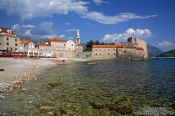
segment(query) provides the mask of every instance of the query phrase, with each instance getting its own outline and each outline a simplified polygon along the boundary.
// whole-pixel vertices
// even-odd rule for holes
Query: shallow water
[[[0,112],[5,115],[69,115],[92,115],[96,116],[121,115],[173,115],[175,107],[175,59],[162,59],[160,60],[138,61],[129,62],[109,61],[97,61],[97,65],[89,65],[85,62],[80,62],[74,63],[67,65],[57,65],[57,66],[47,70],[42,74],[38,75],[39,80],[32,80],[27,82],[22,86],[28,90],[16,89],[4,96],[7,98],[1,99],[0,106]]]

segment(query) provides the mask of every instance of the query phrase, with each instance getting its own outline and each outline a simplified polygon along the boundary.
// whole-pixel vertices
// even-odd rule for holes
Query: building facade
[[[92,58],[97,59],[115,59],[116,57],[116,46],[114,45],[93,45],[92,48]]]
[[[0,28],[0,50],[3,51],[14,52],[18,52],[19,51],[20,39],[20,38],[9,29],[5,28]]]
[[[138,47],[139,47],[143,48],[144,52],[144,59],[147,59],[148,57],[148,53],[147,44],[144,40],[137,38],[130,37],[129,39],[128,37],[128,42],[130,42],[133,46]]]
[[[96,60],[101,59],[118,59],[135,60],[144,60],[148,58],[147,56],[148,52],[147,50],[147,46],[146,42],[145,42],[142,40],[138,39],[134,39],[128,38],[128,42],[124,43],[117,43],[113,45],[93,45],[92,48],[92,59]]]

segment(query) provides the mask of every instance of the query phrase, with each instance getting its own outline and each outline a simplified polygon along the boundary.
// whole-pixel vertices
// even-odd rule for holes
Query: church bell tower
[[[76,44],[80,44],[80,34],[79,30],[77,30],[76,35]]]

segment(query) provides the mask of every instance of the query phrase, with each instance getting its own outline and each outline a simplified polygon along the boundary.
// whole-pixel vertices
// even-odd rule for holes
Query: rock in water
[[[56,87],[61,85],[61,82],[52,82],[54,83],[49,83],[48,86],[52,87]]]
[[[97,101],[92,101],[94,102],[89,102],[90,105],[95,109],[103,109],[105,105],[104,104]]]
[[[40,110],[48,111],[55,110],[55,107],[51,106],[43,106],[39,107],[39,111]]]
[[[122,114],[129,114],[133,112],[133,111],[130,100],[128,99],[122,99],[124,100],[120,100],[116,102],[111,104],[107,104],[106,107],[111,110],[114,111],[118,112]]]

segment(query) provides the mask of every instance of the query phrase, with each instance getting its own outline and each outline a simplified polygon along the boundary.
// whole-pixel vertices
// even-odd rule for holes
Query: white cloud
[[[117,15],[111,16],[107,16],[99,12],[93,11],[95,12],[90,12],[87,5],[90,3],[82,0],[38,0],[1,0],[0,3],[0,9],[1,9],[7,12],[8,15],[16,15],[20,17],[22,19],[31,19],[35,17],[51,17],[54,15],[52,14],[66,15],[71,12],[77,13],[80,17],[89,19],[95,21],[99,23],[106,24],[116,24],[134,19],[145,19],[154,17],[157,15],[140,16],[133,13],[121,13]],[[94,2],[98,3],[102,3],[104,1],[100,0],[94,0]]]
[[[127,38],[132,36],[137,37],[144,39],[148,38],[152,36],[152,32],[148,29],[136,29],[136,30],[132,28],[127,28],[129,29],[125,30],[125,32],[120,34],[114,33],[116,34],[106,34],[103,39],[102,41],[109,42],[113,42],[126,41]]]
[[[22,25],[22,27],[27,28],[35,28],[35,25]]]
[[[27,30],[24,34],[24,35],[28,36],[32,36],[31,30]]]
[[[65,38],[65,36],[66,35],[62,34],[57,37],[59,38]]]
[[[53,23],[51,22],[42,22],[41,24],[34,26],[36,25],[21,25],[17,24],[13,25],[11,29],[18,35],[22,36],[26,36],[34,38],[39,38],[37,39],[42,38],[49,38],[58,36],[54,31],[53,27]]]
[[[163,41],[157,44],[160,45],[158,46],[165,48],[173,47],[175,44],[169,41]]]
[[[144,16],[140,16],[133,13],[121,13],[117,15],[113,16],[108,16],[101,14],[103,13],[95,12],[90,12],[86,13],[83,13],[85,14],[81,17],[86,18],[87,18],[103,24],[117,24],[122,22],[126,22],[133,19],[145,19],[154,17],[157,15]]]
[[[34,0],[1,0],[0,7],[0,9],[4,10],[10,15],[17,15],[21,17],[21,19],[30,19],[34,17],[52,16],[54,14],[67,14],[70,12],[74,12],[78,13],[85,12],[87,11],[87,7],[85,5],[89,3],[83,1],[69,0]]]
[[[102,4],[103,3],[105,2],[102,0],[93,0],[94,3],[98,5]]]

